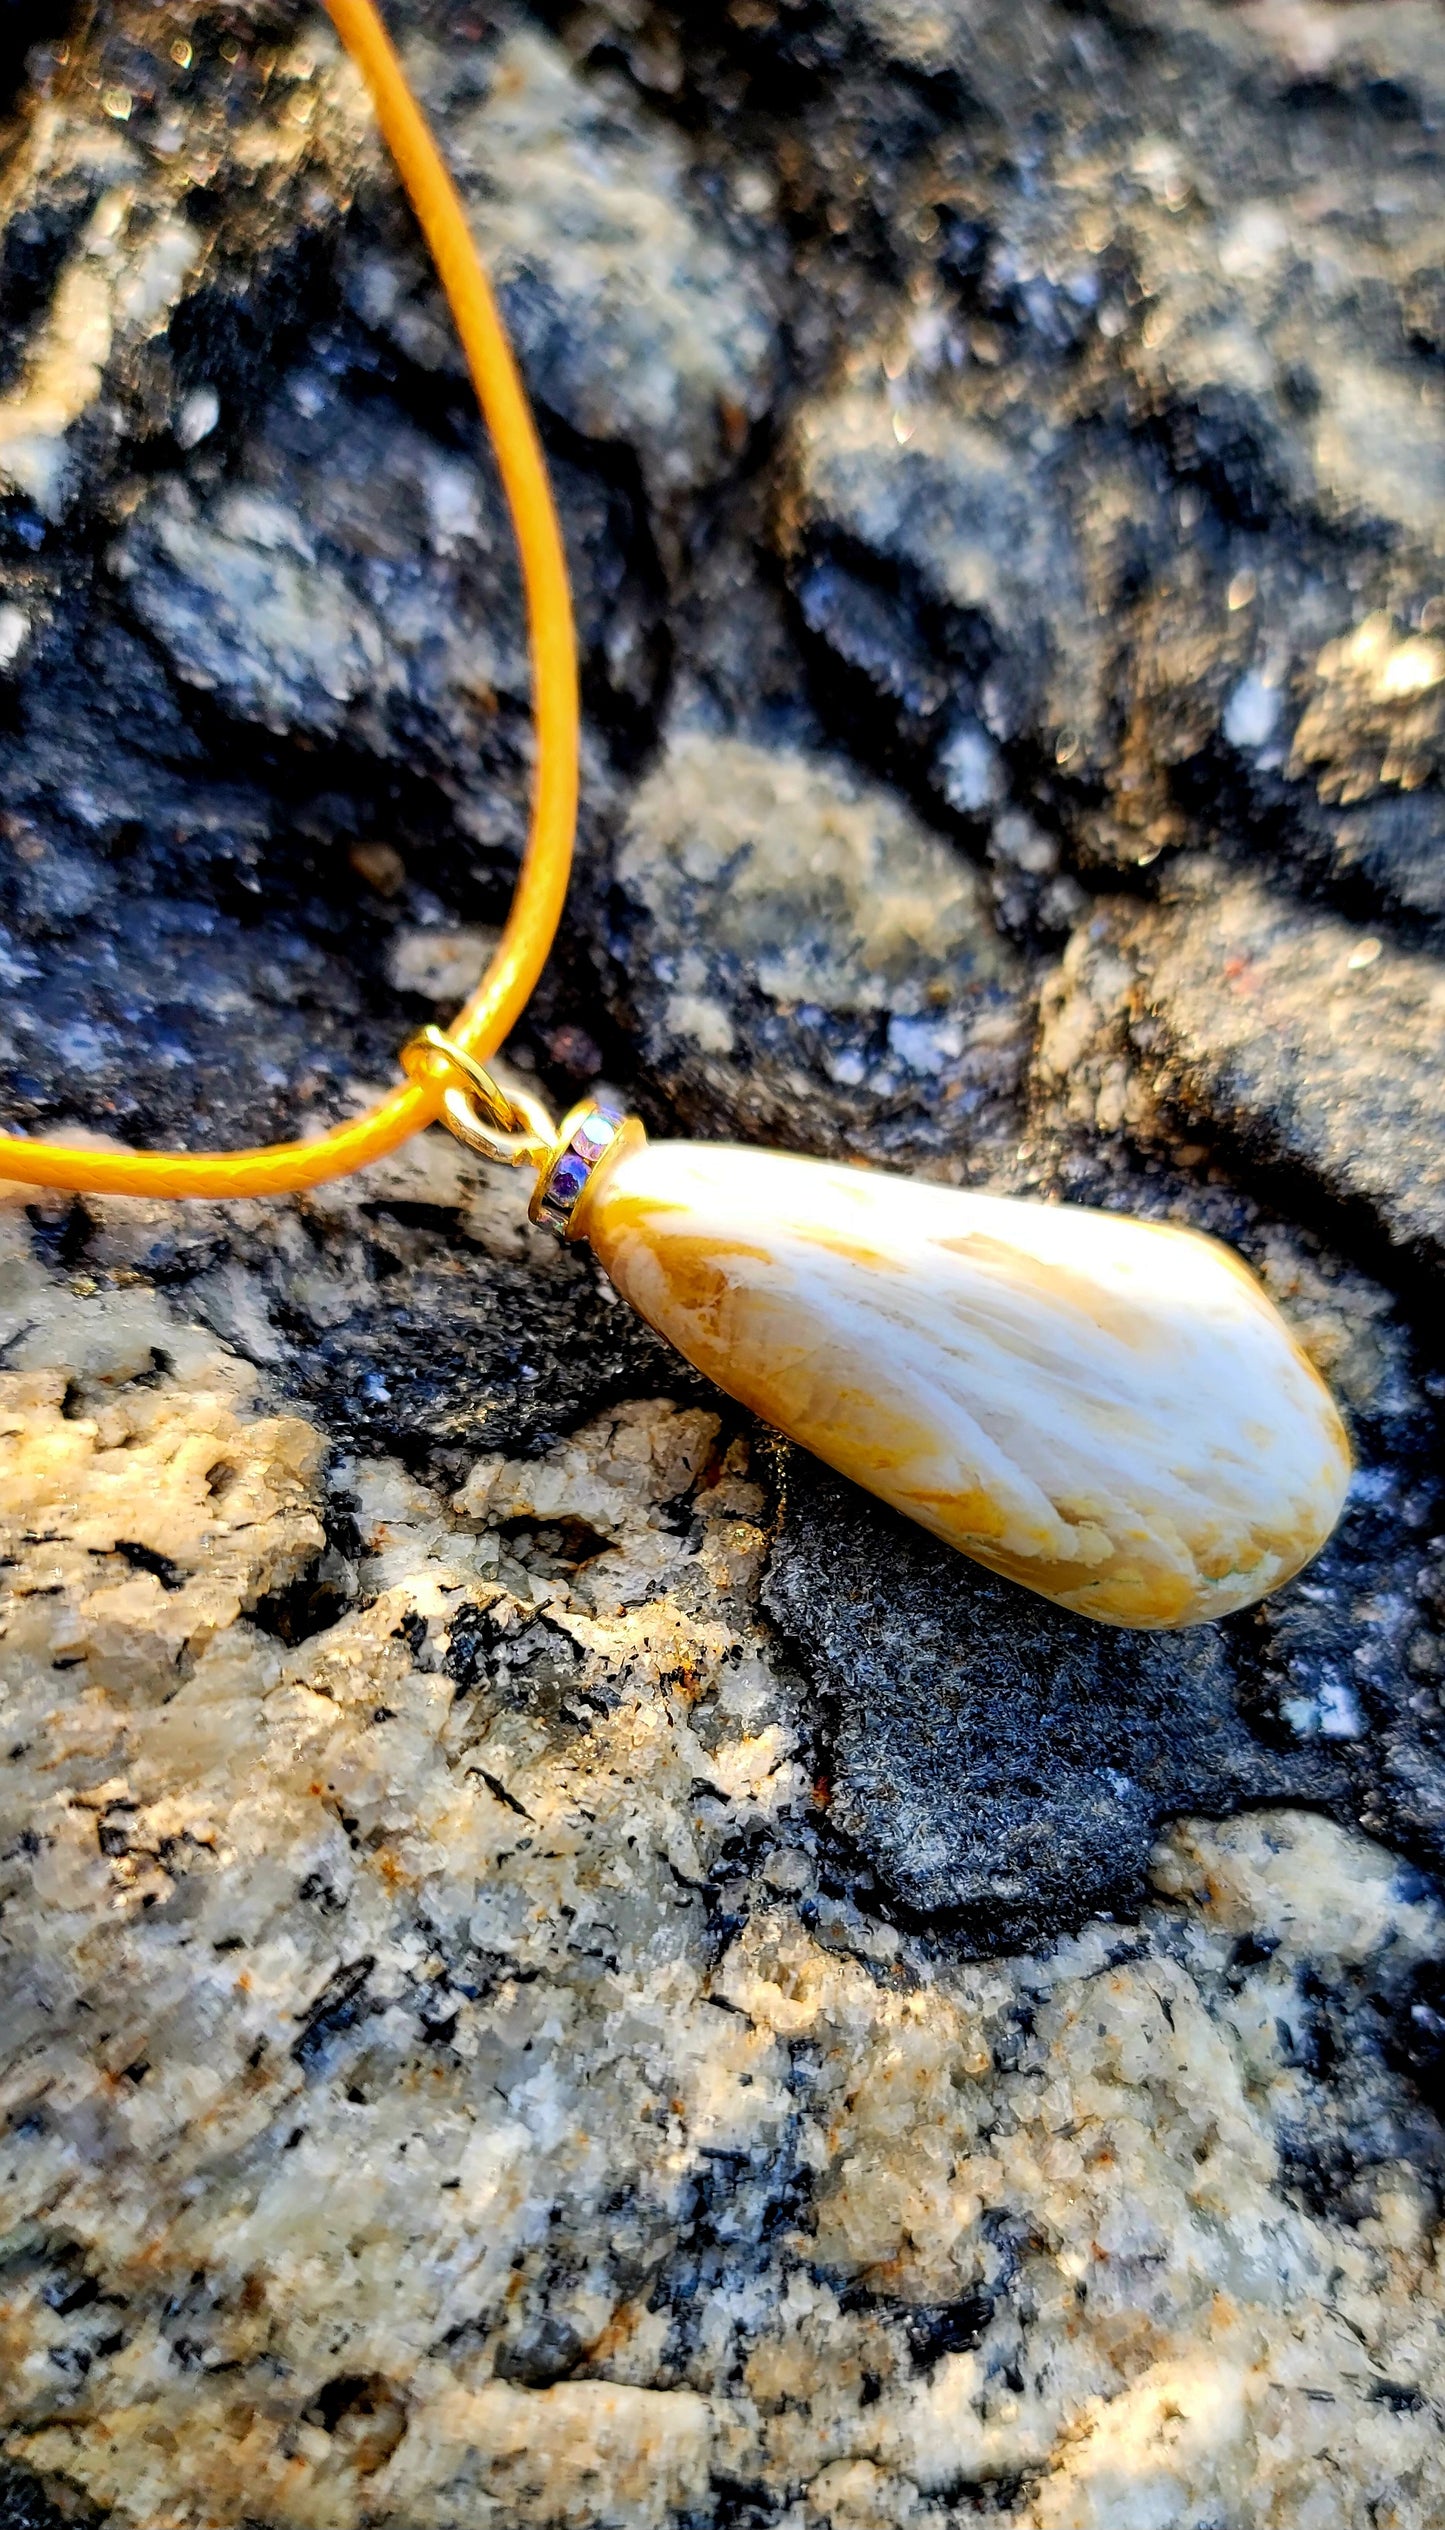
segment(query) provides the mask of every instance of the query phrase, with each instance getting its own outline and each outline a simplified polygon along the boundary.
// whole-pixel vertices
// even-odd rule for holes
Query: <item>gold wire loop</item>
[[[469,1090],[453,1086],[443,1094],[441,1119],[459,1141],[494,1163],[511,1166],[530,1165],[541,1171],[549,1159],[553,1140],[549,1119],[536,1101],[517,1102],[518,1111],[531,1119],[516,1131],[501,1132],[478,1119]]]
[[[401,1050],[400,1063],[408,1079],[446,1080],[440,1118],[463,1144],[494,1162],[510,1166],[530,1164],[540,1170],[548,1160],[556,1137],[556,1125],[542,1102],[524,1090],[509,1095],[476,1059],[433,1024],[420,1029]]]
[[[469,1088],[488,1118],[499,1130],[512,1131],[518,1129],[512,1103],[483,1065],[437,1026],[428,1024],[414,1034],[400,1050],[399,1063],[407,1079],[437,1081],[450,1079],[457,1086],[456,1075]]]

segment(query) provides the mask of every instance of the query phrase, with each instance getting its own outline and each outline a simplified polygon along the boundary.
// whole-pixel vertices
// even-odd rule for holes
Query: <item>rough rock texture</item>
[[[759,201],[720,205],[723,216],[701,217],[686,151],[665,124],[639,116],[625,85],[612,77],[579,84],[567,54],[534,27],[509,29],[495,46],[468,45],[438,12],[435,42],[418,41],[407,53],[408,72],[442,135],[470,205],[536,394],[583,438],[627,450],[665,516],[675,497],[724,473],[771,406],[778,364],[777,318],[768,287],[768,244],[756,223]],[[458,366],[454,335],[428,275],[371,258],[363,262],[354,291],[364,312],[417,360]],[[412,306],[419,280],[433,304]]]
[[[921,1167],[937,1177],[1191,1221],[1248,1254],[1342,1399],[1360,1462],[1347,1516],[1320,1563],[1264,1608],[1185,1638],[1103,1635],[965,1567],[736,1415],[525,1217],[525,1189],[435,1135],[354,1183],[282,1205],[0,1201],[0,2523],[252,2530],[1184,2530],[1431,2530],[1445,2512],[1440,2204],[1445,2178],[1445,1517],[1440,1498],[1441,1065],[1445,980],[1445,61],[1435,0],[802,1],[718,10],[394,0],[389,12],[495,269],[547,438],[575,579],[587,714],[580,869],[558,954],[509,1058],[561,1102],[603,1074],[661,1124]],[[503,916],[525,814],[530,742],[520,596],[505,518],[448,327],[349,67],[302,0],[0,9],[0,1064],[7,1124],[202,1144],[324,1123],[390,1076],[398,1040],[464,994]]]
[[[1360,1232],[1393,1249],[1396,1274],[1415,1265],[1437,1275],[1445,1249],[1445,1173],[1438,1126],[1445,1109],[1445,970],[1440,960],[1319,910],[1304,910],[1271,887],[1203,855],[1182,861],[1160,902],[1142,913],[1121,903],[1078,930],[1051,985],[1042,1059],[1073,1105],[1088,1105],[1089,1085],[1074,1022],[1104,968],[1116,1058],[1134,1074],[1122,1094],[1137,1130],[1147,1107],[1172,1111],[1210,1136],[1222,1132],[1257,1169],[1324,1181]],[[1088,1029],[1100,1029],[1105,1014],[1092,1011]]]
[[[810,1742],[817,1720],[758,1617],[767,1499],[707,1408],[628,1405],[532,1460],[484,1456],[451,1500],[386,1458],[317,1464],[319,1435],[298,1417],[256,1411],[255,1374],[135,1292],[73,1297],[6,1375],[7,1519],[5,2386],[11,2458],[136,2521],[658,2522],[737,2506],[828,2521],[942,2521],[981,2503],[1034,2530],[1223,2504],[1307,2518],[1325,2455],[1367,2499],[1424,2524],[1439,2505],[1445,2321],[1429,2239],[1445,2141],[1426,2102],[1438,2085],[1440,1907],[1381,1847],[1298,1810],[1178,1827],[1156,1847],[1130,1921],[969,1968],[936,1932],[900,1930],[846,1888]],[[14,1283],[41,1284],[12,1206]],[[295,1582],[310,1571],[332,1604],[300,1611]]]
[[[1027,1047],[1024,973],[993,924],[981,878],[891,793],[826,756],[683,728],[633,795],[616,861],[613,959],[621,1010],[635,1009],[651,1087],[685,1123],[746,1137],[905,1158],[997,1144],[1019,1122],[1019,1082]]]

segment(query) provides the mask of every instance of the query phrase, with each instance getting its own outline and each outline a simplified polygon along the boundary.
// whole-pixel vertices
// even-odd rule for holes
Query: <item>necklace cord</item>
[[[578,799],[578,685],[571,597],[564,548],[536,427],[494,297],[469,229],[460,199],[372,0],[324,0],[339,35],[367,84],[380,127],[425,238],[467,358],[510,510],[525,587],[533,698],[535,766],[530,829],[511,908],[494,960],[448,1032],[456,1045],[480,1062],[495,1052],[522,1013],[551,951],[568,886]],[[388,1153],[437,1117],[447,1082],[421,1074],[398,1087],[361,1116],[314,1139],[213,1154],[103,1151],[0,1134],[0,1178],[75,1191],[215,1199],[288,1193],[343,1176]]]

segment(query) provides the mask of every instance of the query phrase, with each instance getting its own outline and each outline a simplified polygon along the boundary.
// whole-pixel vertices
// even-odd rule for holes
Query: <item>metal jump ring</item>
[[[443,1094],[441,1118],[456,1137],[483,1157],[503,1165],[544,1167],[557,1134],[555,1124],[540,1100],[523,1091],[508,1095],[477,1060],[433,1024],[418,1031],[401,1050],[400,1061],[408,1079],[449,1080]]]

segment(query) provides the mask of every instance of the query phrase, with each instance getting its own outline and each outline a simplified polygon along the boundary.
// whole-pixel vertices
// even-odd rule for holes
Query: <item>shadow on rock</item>
[[[1348,1806],[1350,1775],[1332,1752],[1273,1750],[1254,1736],[1236,1708],[1234,1652],[1226,1631],[1207,1626],[1175,1634],[1127,1633],[1069,1615],[931,1540],[795,1451],[786,1452],[782,1524],[763,1598],[797,1644],[805,1672],[828,1712],[830,1821],[858,1846],[888,1891],[910,1912],[944,1919],[970,1950],[994,1951],[1035,1944],[1101,1914],[1133,1915],[1143,1901],[1148,1856],[1162,1820],[1180,1812],[1222,1815],[1254,1802],[1286,1800]]]

